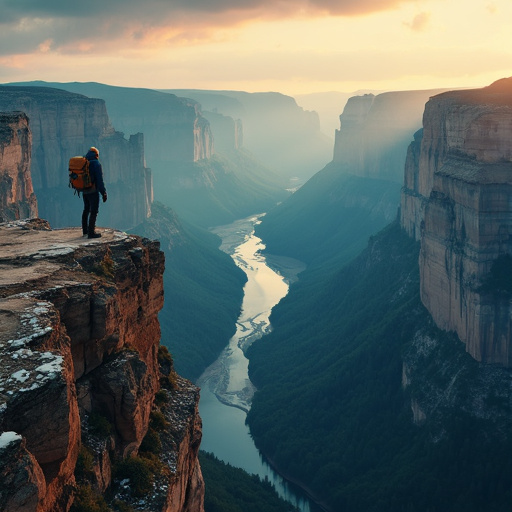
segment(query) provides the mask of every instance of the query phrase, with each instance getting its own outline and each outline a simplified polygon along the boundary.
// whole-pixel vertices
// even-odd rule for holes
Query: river
[[[254,227],[262,215],[256,215],[227,225],[218,227],[213,230],[222,240],[221,250],[231,255],[235,262],[247,275],[241,314],[238,319],[236,332],[217,360],[202,374],[197,383],[202,388],[199,409],[203,424],[202,450],[213,453],[220,460],[269,480],[274,486],[279,495],[297,507],[302,512],[313,512],[318,510],[300,490],[286,481],[268,465],[254,444],[245,421],[255,389],[248,376],[248,362],[243,350],[270,330],[269,316],[273,307],[288,293],[288,286],[305,267],[301,262],[287,258],[272,258],[272,267],[281,269],[279,273],[271,268],[261,251],[264,247],[263,243],[254,233]]]

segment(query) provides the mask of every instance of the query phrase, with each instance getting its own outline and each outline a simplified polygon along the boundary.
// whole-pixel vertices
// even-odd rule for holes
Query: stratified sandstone
[[[421,241],[420,264],[422,301],[440,328],[456,332],[474,358],[480,361],[508,366],[512,365],[512,307],[509,291],[495,284],[489,286],[494,265],[502,258],[512,253],[512,79],[504,79],[482,89],[445,93],[431,99],[426,105],[423,130],[417,133],[415,141],[410,148],[406,165],[401,214],[402,224],[408,233]]]
[[[25,218],[37,217],[37,201],[33,190],[30,169],[31,156],[30,152],[31,144],[31,134],[28,124],[28,117],[23,113],[17,112],[0,113],[0,222]]]
[[[66,511],[72,502],[76,467],[80,447],[85,445],[94,458],[95,487],[101,492],[112,484],[112,461],[136,454],[148,428],[155,395],[161,386],[162,371],[158,361],[160,333],[158,314],[163,304],[163,284],[164,258],[157,242],[112,230],[103,230],[101,239],[90,240],[82,237],[80,229],[51,230],[46,221],[34,220],[0,224],[0,433],[0,510]],[[202,481],[197,464],[197,452],[201,436],[200,421],[197,410],[198,390],[189,383],[174,390],[176,397],[169,413],[179,419],[169,422],[169,435],[175,441],[163,455],[165,460],[188,461],[168,466],[166,492],[160,510],[178,512],[187,510],[202,511]],[[89,417],[101,416],[111,427],[110,433],[100,442],[91,442]]]
[[[99,148],[108,195],[108,202],[100,208],[99,224],[122,229],[129,229],[141,223],[149,216],[152,199],[152,182],[150,170],[145,167],[143,134],[138,133],[127,139],[113,128],[108,117],[104,101],[61,90],[42,87],[0,86],[0,111],[22,110],[28,117],[32,136],[32,153],[31,170],[33,187],[37,197],[40,216],[48,220],[53,227],[63,227],[79,225],[83,201],[68,187],[68,162],[70,157],[85,154],[91,145]],[[30,155],[30,145],[26,150]]]

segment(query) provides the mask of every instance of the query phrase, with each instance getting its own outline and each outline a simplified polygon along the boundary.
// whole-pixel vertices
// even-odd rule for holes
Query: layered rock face
[[[32,135],[32,156],[31,169],[33,186],[38,199],[39,215],[49,221],[53,227],[79,225],[82,202],[68,187],[68,162],[70,157],[85,154],[91,145],[99,148],[109,200],[101,209],[100,219],[104,224],[118,228],[127,229],[139,224],[149,215],[152,198],[151,171],[145,167],[143,135],[139,133],[126,140],[121,132],[116,132],[110,123],[104,101],[49,88],[0,86],[0,111],[17,110],[27,114]]]
[[[0,224],[0,433],[0,510],[51,511],[68,510],[74,498],[75,475],[79,466],[84,470],[84,454],[91,458],[87,471],[100,493],[112,485],[113,463],[136,455],[149,427],[156,393],[165,393],[167,423],[165,449],[160,456],[166,468],[150,494],[159,507],[147,509],[178,512],[187,510],[202,511],[203,484],[197,458],[201,435],[197,388],[175,376],[173,385],[163,385],[173,376],[169,363],[165,369],[159,357],[160,328],[157,315],[163,304],[163,284],[164,258],[157,242],[112,230],[104,230],[102,239],[90,240],[82,237],[80,228],[53,231],[45,221],[34,220]],[[98,418],[109,428],[100,435],[97,429]],[[132,509],[142,510],[132,502]]]
[[[335,131],[335,143],[333,157],[334,162],[341,165],[345,171],[358,176],[384,179],[403,184],[403,165],[408,146],[414,133],[421,127],[421,121],[425,103],[437,91],[426,90],[424,91],[408,91],[384,93],[376,96],[369,94],[349,98],[343,112],[340,116],[340,129]]]
[[[118,87],[97,83],[64,83],[36,81],[19,85],[31,84],[43,87],[51,87],[105,100],[110,119],[117,130],[126,133],[144,132],[145,142],[145,152],[148,164],[153,168],[158,163],[194,162],[201,158],[210,158],[213,153],[213,138],[210,127],[202,115],[200,107],[196,102],[187,98],[180,98],[175,95],[148,89]]]
[[[19,111],[9,113],[0,113],[0,222],[25,218],[38,217],[37,202],[33,189],[30,168],[31,156],[30,152],[31,144],[31,133],[29,128],[27,116]]]
[[[431,99],[426,105],[422,132],[417,132],[415,141],[410,147],[406,164],[401,213],[402,225],[411,236],[421,240],[420,264],[421,286],[421,298],[437,325],[444,330],[456,332],[474,358],[480,361],[508,366],[512,366],[512,304],[507,283],[507,271],[499,275],[499,268],[512,252],[512,79],[504,79],[482,89],[445,93]]]

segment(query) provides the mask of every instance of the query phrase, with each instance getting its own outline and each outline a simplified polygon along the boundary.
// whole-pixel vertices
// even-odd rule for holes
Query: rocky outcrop
[[[174,375],[171,364],[162,365],[159,346],[160,332],[158,314],[163,304],[163,284],[164,258],[157,242],[112,230],[104,230],[102,239],[89,240],[82,237],[80,228],[52,231],[46,221],[34,220],[0,224],[0,433],[0,510],[68,511],[77,486],[85,476],[99,492],[122,485],[113,479],[113,465],[123,460],[136,460],[141,444],[148,432],[157,403],[154,395],[164,393],[171,396],[166,405],[167,424],[165,449],[159,455],[163,468],[150,495],[159,495],[161,507],[148,510],[202,511],[203,485],[197,457],[201,435],[197,388]],[[139,511],[140,495],[134,499],[130,490],[123,500],[133,499],[132,508]]]
[[[512,79],[503,79],[486,88],[445,93],[432,98],[426,105],[422,131],[417,133],[415,142],[410,147],[406,164],[401,213],[402,225],[411,236],[421,240],[420,265],[422,301],[439,327],[448,331],[455,331],[466,346],[469,353],[477,360],[507,366],[512,366],[512,310],[511,291],[507,276],[511,269],[500,271],[512,253]]]
[[[37,217],[37,201],[33,190],[30,170],[31,152],[31,134],[28,124],[28,119],[26,115],[20,112],[13,112],[9,113],[0,113],[0,222],[25,218]]]
[[[27,114],[32,135],[32,155],[31,170],[33,187],[38,199],[39,215],[48,220],[54,228],[80,224],[81,202],[68,187],[68,161],[71,156],[83,155],[92,144],[100,149],[100,159],[103,165],[105,181],[109,195],[108,203],[101,208],[100,221],[105,225],[125,229],[138,225],[149,215],[152,198],[151,171],[145,167],[143,135],[139,133],[126,140],[123,134],[114,130],[108,117],[104,101],[60,90],[43,87],[0,86],[0,111],[18,110]]]
[[[421,121],[425,103],[432,94],[440,91],[424,90],[422,91],[412,91],[390,92],[377,95],[369,94],[349,98],[343,112],[340,116],[340,129],[335,131],[335,141],[333,161],[341,166],[345,171],[358,176],[385,179],[402,184],[404,162],[408,146],[413,135],[421,126]]]
[[[223,115],[217,112],[211,112],[205,111],[203,114],[205,118],[209,121],[213,135],[215,144],[215,150],[222,152],[237,150],[243,148],[243,122],[239,119],[233,119],[232,117]]]

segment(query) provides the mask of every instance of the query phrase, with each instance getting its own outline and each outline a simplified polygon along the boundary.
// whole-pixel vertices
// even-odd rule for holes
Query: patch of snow
[[[3,432],[0,436],[0,450],[4,449],[11,443],[22,439],[22,436],[13,431],[9,431],[7,432]]]
[[[40,387],[41,387],[41,382],[34,382],[30,387],[26,388],[22,388],[18,391],[22,392],[25,392],[32,391]]]
[[[63,356],[56,355],[54,360],[48,363],[42,365],[36,368],[36,371],[40,373],[53,373],[60,372],[62,369]]]
[[[16,380],[22,383],[26,381],[30,376],[30,374],[27,370],[23,369],[11,374],[11,378]]]

